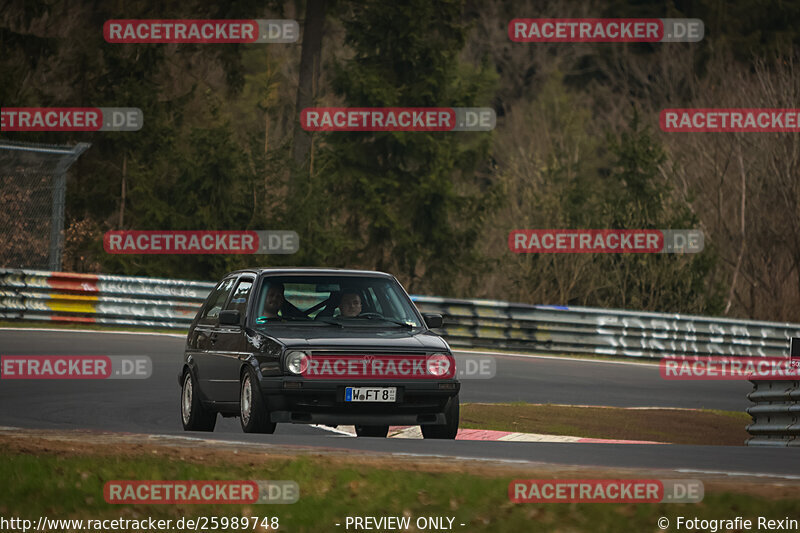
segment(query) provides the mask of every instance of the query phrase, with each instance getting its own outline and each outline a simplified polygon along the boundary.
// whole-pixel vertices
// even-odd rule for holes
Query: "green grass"
[[[701,504],[513,504],[508,501],[507,486],[514,477],[484,477],[469,474],[380,469],[366,466],[336,466],[321,458],[301,457],[290,460],[272,460],[266,455],[260,461],[202,464],[142,452],[136,457],[9,454],[0,457],[0,479],[4,480],[0,494],[0,515],[37,520],[40,515],[55,518],[111,519],[152,517],[158,519],[205,516],[278,516],[282,531],[306,532],[344,531],[344,519],[348,516],[431,516],[455,516],[456,531],[531,531],[657,531],[656,520],[664,515],[674,522],[675,515],[715,518],[739,516],[785,517],[797,515],[797,500],[767,499],[729,492],[707,492]],[[300,486],[300,501],[290,505],[111,505],[103,500],[103,487],[106,480],[188,480],[295,480]],[[192,450],[186,450],[186,460],[191,458]],[[534,477],[527,471],[523,477]]]
[[[608,407],[578,407],[558,405],[540,405],[516,402],[501,404],[465,404],[461,405],[460,428],[571,436],[591,438],[652,441],[679,444],[724,445],[741,446],[749,436],[745,428],[753,421],[747,413],[709,410],[631,409]]]

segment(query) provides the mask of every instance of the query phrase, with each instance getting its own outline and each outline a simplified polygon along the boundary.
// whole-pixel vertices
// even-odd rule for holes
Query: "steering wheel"
[[[358,315],[357,318],[377,318],[382,319],[385,317],[381,314],[376,312],[366,312]]]

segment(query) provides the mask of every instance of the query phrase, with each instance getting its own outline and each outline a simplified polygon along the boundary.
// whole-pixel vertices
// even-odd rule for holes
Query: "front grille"
[[[310,350],[304,350],[312,356],[353,356],[357,357],[362,356],[414,356],[435,355],[431,352],[427,351],[408,351],[386,350],[377,349],[373,350],[340,350],[318,349],[314,349]]]

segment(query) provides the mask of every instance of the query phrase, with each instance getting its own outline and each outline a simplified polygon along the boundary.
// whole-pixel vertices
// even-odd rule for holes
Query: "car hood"
[[[443,351],[448,349],[447,343],[439,336],[429,331],[411,331],[400,328],[385,329],[375,328],[346,328],[340,329],[333,327],[274,326],[266,330],[262,329],[256,330],[261,334],[267,336],[289,348],[308,349],[371,349],[409,351]]]

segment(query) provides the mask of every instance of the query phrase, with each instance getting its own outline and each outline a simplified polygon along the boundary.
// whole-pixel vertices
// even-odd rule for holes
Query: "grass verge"
[[[503,431],[575,436],[589,438],[654,441],[676,444],[722,445],[741,446],[749,436],[745,428],[753,419],[744,412],[705,410],[650,409],[632,409],[609,407],[579,407],[544,404],[511,403],[507,404],[465,404],[461,405],[460,428],[485,429]]]
[[[413,521],[422,516],[454,517],[454,529],[466,532],[527,531],[534,529],[549,531],[657,531],[656,520],[666,516],[673,524],[676,516],[715,518],[742,516],[786,517],[796,514],[797,504],[790,492],[772,492],[739,483],[731,490],[708,483],[702,504],[512,504],[507,497],[508,484],[515,478],[551,477],[592,477],[575,471],[562,475],[509,466],[498,472],[482,468],[442,469],[436,465],[403,467],[403,461],[386,454],[381,462],[363,463],[359,453],[338,461],[324,455],[287,456],[232,450],[203,450],[191,447],[171,448],[141,444],[98,445],[4,436],[0,440],[4,453],[0,458],[0,479],[4,480],[0,501],[0,516],[37,520],[39,516],[63,519],[171,519],[218,516],[278,517],[281,531],[304,532],[343,531],[346,516],[411,516]],[[290,505],[109,505],[102,496],[106,480],[149,480],[295,480],[300,486],[300,501]]]

